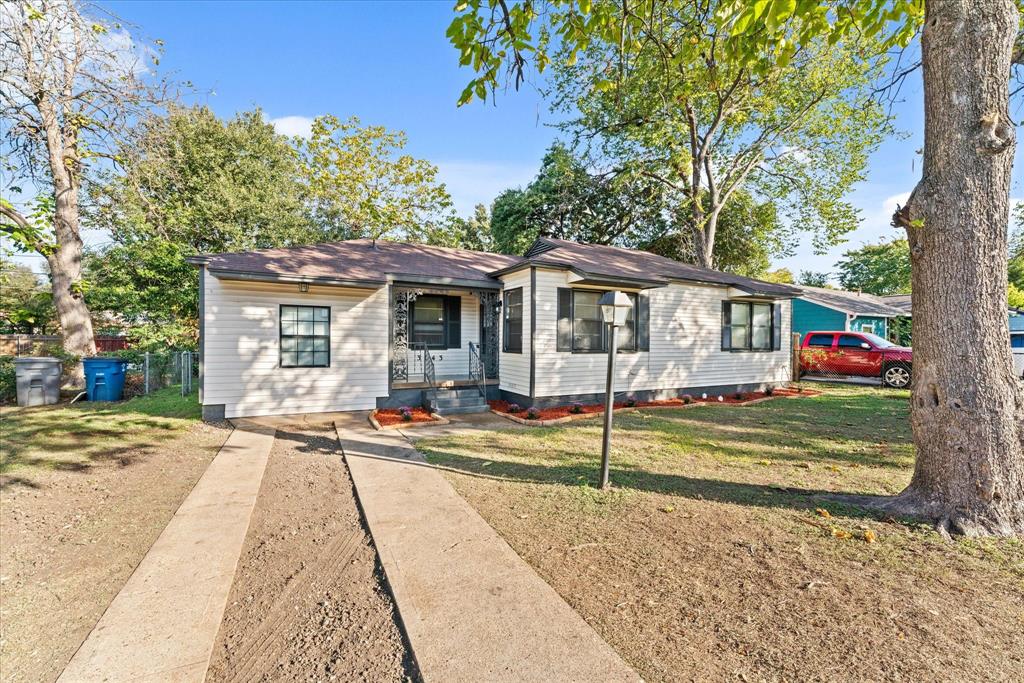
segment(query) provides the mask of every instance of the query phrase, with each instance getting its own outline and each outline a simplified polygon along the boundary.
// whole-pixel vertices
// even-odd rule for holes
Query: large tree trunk
[[[80,233],[77,139],[72,133],[62,133],[55,117],[49,107],[41,107],[46,127],[48,154],[53,180],[55,205],[54,216],[54,233],[56,248],[45,253],[49,265],[54,304],[60,324],[64,351],[77,356],[88,356],[96,354],[96,349],[91,317],[83,296],[81,279],[83,244]],[[74,384],[81,384],[83,377],[80,365],[68,373]]]
[[[893,501],[892,509],[921,514],[938,520],[940,528],[959,535],[1024,534],[1024,388],[1013,372],[1007,325],[1007,236],[1009,195],[1015,136],[1009,115],[1008,92],[1012,45],[1019,24],[1013,0],[928,0],[922,38],[926,130],[922,178],[904,211],[898,212],[895,220],[906,227],[912,251],[914,354],[911,421],[917,453],[912,484]]]

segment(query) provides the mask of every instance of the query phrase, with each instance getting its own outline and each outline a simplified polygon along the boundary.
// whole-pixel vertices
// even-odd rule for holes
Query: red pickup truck
[[[885,385],[898,388],[906,388],[911,382],[912,348],[898,346],[874,334],[858,332],[827,332],[810,332],[805,335],[801,348],[800,364],[802,374],[816,374],[873,377],[880,378]]]

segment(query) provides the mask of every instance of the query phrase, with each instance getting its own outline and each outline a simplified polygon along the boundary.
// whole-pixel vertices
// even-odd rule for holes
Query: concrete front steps
[[[488,404],[476,386],[468,387],[438,388],[436,399],[430,400],[431,411],[443,415],[487,412],[489,408]]]

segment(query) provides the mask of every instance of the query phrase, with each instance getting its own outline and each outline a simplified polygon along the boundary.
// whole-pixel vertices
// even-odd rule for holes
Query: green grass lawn
[[[821,396],[782,398],[748,406],[706,405],[616,414],[612,445],[610,492],[598,490],[602,420],[598,417],[549,428],[501,429],[417,440],[417,445],[488,522],[648,680],[960,680],[1020,677],[1024,656],[1024,544],[1014,539],[944,542],[928,524],[879,516],[831,499],[832,494],[887,495],[902,491],[912,476],[914,450],[908,420],[909,392],[830,384]]]
[[[909,392],[841,386],[829,388],[826,395],[775,400],[748,406],[694,405],[680,410],[655,409],[616,414],[612,441],[611,482],[621,492],[644,491],[767,506],[811,506],[807,493],[834,492],[865,494],[894,494],[908,483],[914,457],[907,417]],[[601,421],[598,417],[559,428],[488,432],[485,438],[429,439],[418,443],[428,454],[431,461],[466,472],[530,482],[590,486],[597,484],[599,472]]]
[[[70,405],[65,404],[28,408],[0,407],[0,475],[23,478],[34,472],[47,469],[79,470],[101,461],[123,459],[127,452],[147,448],[171,439],[200,418],[200,408],[196,395],[181,397],[179,387],[169,387],[146,396],[116,403],[92,403],[85,401]]]

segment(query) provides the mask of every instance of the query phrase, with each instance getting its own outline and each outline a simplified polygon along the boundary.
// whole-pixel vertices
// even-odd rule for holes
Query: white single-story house
[[[691,266],[642,251],[540,237],[522,257],[368,239],[239,253],[203,255],[188,259],[200,270],[200,397],[205,418],[362,410],[433,402],[442,413],[486,409],[485,399],[501,398],[527,407],[600,400],[605,389],[608,333],[596,301],[605,290],[625,291],[635,306],[620,334],[615,391],[639,399],[757,389],[787,382],[791,376],[791,300],[801,293],[797,288]]]

